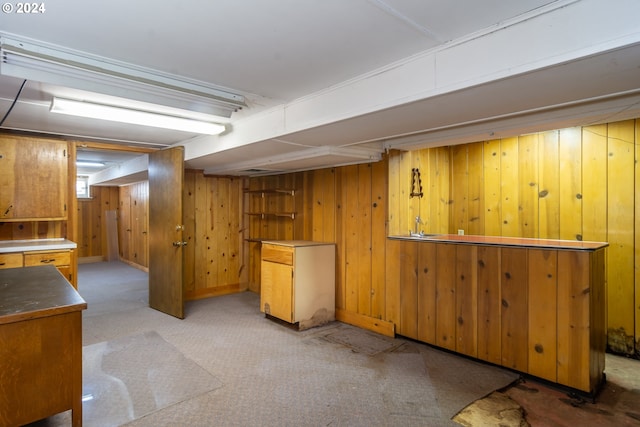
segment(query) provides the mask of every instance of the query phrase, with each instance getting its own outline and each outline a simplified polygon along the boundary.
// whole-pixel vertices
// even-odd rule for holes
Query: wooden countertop
[[[425,237],[397,236],[389,236],[390,239],[427,242],[450,243],[483,245],[498,246],[527,247],[545,249],[558,249],[581,250],[591,251],[606,247],[610,244],[606,242],[578,241],[547,239],[524,238],[493,236],[467,235],[443,234],[436,234]]]
[[[290,247],[301,247],[310,246],[331,245],[335,245],[335,243],[329,242],[322,242],[302,240],[262,240],[262,244],[272,244]]]
[[[44,317],[87,309],[87,305],[84,300],[58,270],[52,265],[41,266],[0,269],[0,324],[12,323],[25,320]]]
[[[39,239],[17,240],[8,240],[0,241],[0,253],[21,252],[28,251],[49,250],[72,249],[77,248],[77,244],[69,240],[61,238],[54,238],[50,239]]]

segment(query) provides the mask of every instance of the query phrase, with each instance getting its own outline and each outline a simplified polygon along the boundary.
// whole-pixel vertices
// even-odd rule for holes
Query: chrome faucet
[[[424,232],[423,231],[419,231],[419,226],[421,222],[421,220],[420,216],[416,216],[415,221],[415,232],[411,232],[410,230],[410,236],[418,237],[422,237],[424,234]]]

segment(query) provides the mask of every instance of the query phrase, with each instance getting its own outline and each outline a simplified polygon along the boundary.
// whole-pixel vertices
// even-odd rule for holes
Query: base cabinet
[[[400,260],[400,266],[387,265],[387,291],[399,294],[399,309],[396,321],[396,333],[462,354],[532,375],[594,395],[604,380],[606,340],[604,295],[604,248],[593,250],[577,250],[389,240],[387,246],[388,260]]]
[[[50,265],[54,265],[72,285],[77,289],[77,263],[75,250],[71,249],[61,249],[59,250],[32,251],[0,253],[0,269],[37,266]]]
[[[263,241],[261,251],[261,287],[260,310],[266,314],[297,326],[300,330],[324,324],[335,319],[335,244],[306,241]]]

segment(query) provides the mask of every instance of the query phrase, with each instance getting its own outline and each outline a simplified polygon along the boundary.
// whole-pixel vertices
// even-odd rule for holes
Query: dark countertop
[[[492,236],[470,235],[440,234],[434,234],[423,237],[401,236],[389,236],[390,239],[400,240],[428,242],[466,244],[497,246],[526,247],[544,249],[555,249],[584,250],[591,251],[603,248],[610,245],[606,242],[577,241],[565,240],[526,238],[510,237]]]
[[[73,287],[53,265],[0,269],[0,324],[4,324],[84,310],[88,307],[84,300]]]

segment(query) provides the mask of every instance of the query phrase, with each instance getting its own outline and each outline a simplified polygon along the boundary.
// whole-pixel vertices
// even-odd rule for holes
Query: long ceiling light
[[[149,126],[195,133],[214,135],[220,134],[225,130],[225,126],[217,123],[207,122],[150,112],[88,102],[72,100],[54,97],[50,108],[50,112],[76,116],[106,120],[139,125]]]
[[[83,161],[79,160],[75,162],[77,167],[78,167],[99,168],[104,167],[106,163],[94,161]]]
[[[21,40],[12,35],[0,34],[0,74],[30,80],[155,104],[229,118],[231,114],[246,105],[245,97],[222,88],[213,86],[201,81],[194,80],[93,55],[34,40]]]

